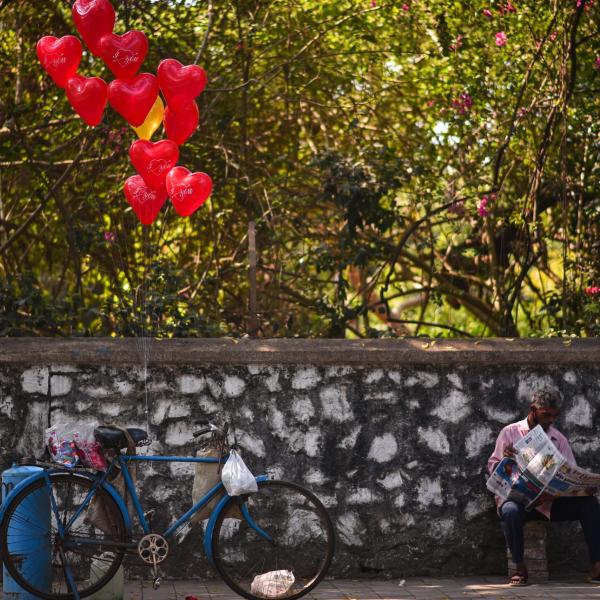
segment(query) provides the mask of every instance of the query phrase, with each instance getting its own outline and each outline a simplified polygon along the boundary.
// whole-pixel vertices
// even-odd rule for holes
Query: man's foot
[[[509,581],[509,586],[524,586],[528,585],[528,576],[527,572],[522,572],[516,571],[511,577]]]

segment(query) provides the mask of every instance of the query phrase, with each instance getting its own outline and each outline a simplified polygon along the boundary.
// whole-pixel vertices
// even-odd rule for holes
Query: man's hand
[[[506,446],[503,452],[503,457],[514,458],[515,456],[515,450],[513,446],[509,445],[510,446]]]

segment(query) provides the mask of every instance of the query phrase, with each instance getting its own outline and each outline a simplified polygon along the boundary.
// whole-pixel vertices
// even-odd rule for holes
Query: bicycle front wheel
[[[116,573],[122,561],[129,535],[119,506],[106,490],[98,487],[90,503],[85,504],[94,480],[72,473],[54,473],[50,475],[51,487],[43,477],[25,487],[11,502],[7,508],[0,530],[0,545],[5,566],[17,584],[35,596],[48,600],[72,600],[75,589],[80,597],[88,596],[105,586]]]
[[[298,485],[292,483],[271,480],[259,483],[257,492],[247,496],[230,499],[216,521],[212,539],[213,560],[216,568],[227,585],[240,595],[251,600],[268,597],[277,597],[290,599],[299,598],[312,590],[326,574],[334,554],[334,530],[330,519],[323,505],[314,494]]]

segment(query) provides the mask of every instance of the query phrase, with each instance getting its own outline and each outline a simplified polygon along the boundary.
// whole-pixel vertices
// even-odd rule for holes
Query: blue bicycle
[[[211,463],[225,461],[229,452],[227,430],[206,421],[197,421],[204,428],[194,433],[195,437],[209,434],[219,448],[219,457],[137,456],[131,446],[148,444],[148,434],[140,429],[124,429],[108,426],[98,427],[94,433],[109,460],[109,468],[103,472],[80,468],[68,469],[43,463],[44,470],[25,480],[12,491],[0,510],[0,551],[6,568],[15,581],[28,592],[47,600],[77,600],[100,590],[114,577],[127,555],[151,568],[156,588],[160,583],[159,566],[168,557],[170,545],[176,541],[176,534],[197,512],[213,503],[204,536],[205,552],[227,585],[240,595],[251,600],[262,598],[299,598],[312,590],[326,574],[334,553],[334,529],[324,506],[313,493],[296,484],[273,480],[264,475],[256,477],[258,491],[248,495],[229,497],[220,481],[163,532],[154,532],[138,496],[129,467],[132,463],[159,462]],[[120,494],[112,483],[121,474],[125,493]],[[134,531],[129,501],[140,525],[141,532]]]

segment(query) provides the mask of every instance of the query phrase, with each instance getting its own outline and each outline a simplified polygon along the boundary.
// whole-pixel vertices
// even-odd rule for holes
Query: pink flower
[[[502,47],[503,46],[507,43],[507,39],[508,39],[506,34],[504,31],[500,31],[496,33],[495,38],[495,42],[498,47]]]
[[[463,37],[460,33],[456,38],[453,44],[450,45],[450,49],[453,51],[457,51],[462,45],[462,41]]]
[[[558,31],[556,30],[550,34],[549,38],[551,41],[555,41],[558,35]]]
[[[591,286],[584,289],[586,295],[593,296],[600,295],[600,286]]]
[[[473,105],[473,100],[471,96],[466,93],[462,93],[459,97],[455,98],[451,101],[452,107],[453,109],[461,114],[465,114],[466,112],[470,110]]]
[[[599,70],[600,70],[600,56],[596,57],[596,58],[594,67]]]
[[[493,17],[493,15],[492,11],[488,9],[484,9],[483,12],[483,13],[486,17],[491,18]]]
[[[114,243],[116,240],[116,235],[115,233],[110,231],[106,231],[105,233],[104,231],[104,240],[109,243]]]
[[[373,8],[377,7],[377,4],[376,0],[371,0],[370,5]]]
[[[484,195],[478,205],[477,209],[478,213],[481,217],[485,217],[489,216],[490,212],[488,208],[488,205],[489,199],[487,195]]]
[[[405,3],[405,4],[402,5],[402,10],[407,11],[411,10],[410,9],[410,5]]]

